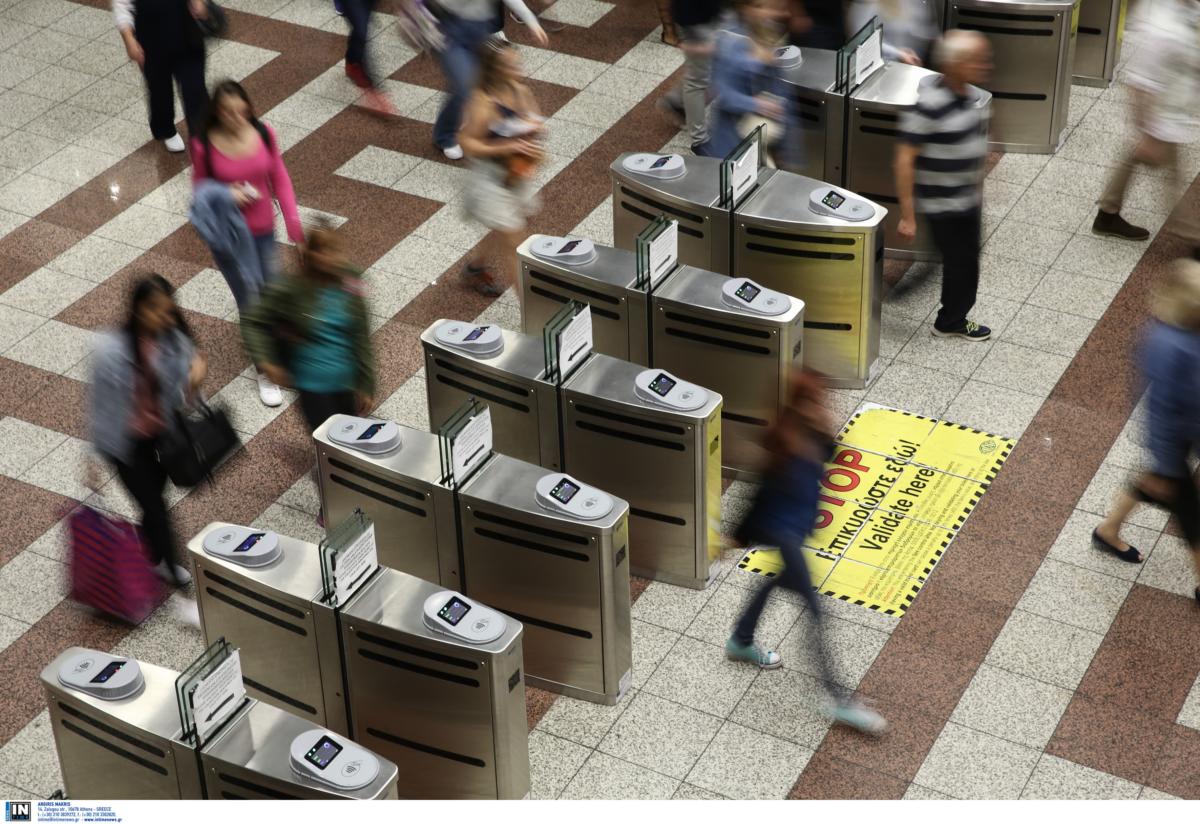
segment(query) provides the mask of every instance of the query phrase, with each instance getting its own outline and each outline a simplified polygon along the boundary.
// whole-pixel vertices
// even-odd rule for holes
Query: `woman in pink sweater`
[[[207,178],[229,185],[234,201],[244,216],[258,255],[263,282],[246,282],[241,268],[225,254],[213,250],[214,259],[230,287],[240,312],[256,299],[263,286],[276,273],[273,198],[278,200],[289,238],[303,251],[304,236],[292,183],[283,161],[274,130],[257,119],[246,91],[238,82],[227,80],[217,85],[212,93],[208,114],[200,132],[190,143],[194,186]],[[261,400],[269,407],[282,404],[282,392],[261,373],[258,377]]]

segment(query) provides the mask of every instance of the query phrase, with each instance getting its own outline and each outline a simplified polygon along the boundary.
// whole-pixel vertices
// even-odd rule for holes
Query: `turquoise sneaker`
[[[781,658],[776,652],[762,649],[757,643],[743,644],[731,637],[726,643],[725,648],[727,657],[731,660],[746,661],[754,664],[763,669],[775,669],[781,666]]]
[[[850,699],[832,706],[829,710],[830,715],[836,723],[844,724],[866,734],[877,736],[882,735],[887,729],[887,722],[879,713],[860,701],[854,699]]]

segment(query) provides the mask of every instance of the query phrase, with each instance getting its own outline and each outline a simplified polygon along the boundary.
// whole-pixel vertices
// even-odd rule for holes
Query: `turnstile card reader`
[[[703,588],[710,581],[720,558],[720,506],[722,449],[721,396],[662,369],[645,370],[636,365],[597,354],[563,388],[564,456],[571,473],[629,501],[630,573],[688,587]]]
[[[320,493],[326,523],[342,523],[360,508],[375,526],[379,564],[449,586],[459,587],[458,551],[452,491],[441,482],[440,449],[437,435],[388,422],[398,431],[400,446],[385,454],[366,453],[337,441],[330,434],[356,419],[350,416],[334,415],[314,432]],[[457,353],[458,359],[472,357]]]
[[[774,61],[775,65],[780,68],[793,68],[799,66],[803,60],[803,55],[800,48],[792,45],[775,49]]]
[[[526,680],[532,685],[599,703],[614,704],[630,685],[632,662],[628,548],[628,503],[614,497],[609,512],[600,519],[587,520],[551,510],[537,500],[537,485],[548,477],[544,468],[500,454],[483,466],[459,492],[461,529],[468,596],[488,604],[524,624],[524,653]],[[556,486],[565,477],[560,474],[550,477]]]
[[[424,603],[425,624],[433,630],[472,644],[485,644],[494,641],[504,634],[507,628],[507,620],[504,615],[456,592],[444,591],[429,596]]]
[[[815,214],[838,218],[853,222],[859,222],[871,219],[876,215],[874,205],[845,190],[832,186],[827,186],[812,191],[809,196],[809,205]]]
[[[349,740],[328,731],[313,729],[297,735],[290,745],[290,764],[297,775],[342,791],[351,791],[361,789],[372,783],[379,774],[380,762],[376,756]]]
[[[474,599],[394,570],[383,569],[341,609],[341,625],[354,740],[394,761],[400,769],[400,797],[419,799],[520,799],[528,794],[530,783],[521,622],[498,616],[484,629],[501,633],[489,640],[469,639],[430,625],[447,622],[436,613],[459,619],[456,626],[475,633],[473,620],[495,613]]]
[[[747,278],[733,278],[722,284],[722,294],[728,304],[739,309],[766,316],[777,316],[788,312],[792,307],[792,298],[782,293],[768,289]]]
[[[398,425],[393,422],[355,416],[341,415],[337,426],[329,429],[328,435],[331,440],[340,445],[368,454],[378,455],[390,452],[401,446],[401,435]]]
[[[548,510],[577,519],[591,521],[603,518],[612,511],[614,504],[613,498],[603,491],[579,481],[568,475],[561,473],[545,474],[535,485],[535,498],[538,504]]]
[[[269,565],[277,559],[281,552],[279,537],[276,533],[269,531],[259,531],[251,528],[229,524],[224,528],[210,532],[203,538],[203,549],[205,553],[247,567],[256,567]]]
[[[123,699],[137,694],[146,684],[139,664],[136,660],[91,650],[86,650],[68,657],[61,664],[58,671],[58,682],[64,686],[78,690],[100,699],[108,701]]]
[[[567,265],[580,265],[593,262],[597,256],[595,245],[591,240],[580,238],[571,238],[541,235],[536,235],[531,238],[530,251],[540,259],[557,262]]]
[[[433,333],[438,342],[455,349],[478,356],[485,356],[499,353],[505,345],[499,327],[488,325],[478,325],[456,321],[443,321],[434,328]]]
[[[622,168],[628,172],[662,180],[674,179],[684,176],[687,172],[684,158],[678,154],[633,153],[625,156],[622,161]]]

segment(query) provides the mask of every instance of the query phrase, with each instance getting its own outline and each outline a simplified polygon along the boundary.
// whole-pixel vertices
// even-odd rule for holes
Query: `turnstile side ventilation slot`
[[[664,330],[667,335],[725,348],[738,350],[761,355],[771,355],[771,350],[765,347],[714,337],[668,327]]]
[[[529,533],[537,534],[545,537],[586,546],[590,543],[588,539],[580,535],[561,532],[516,521],[481,511],[474,511],[474,515],[478,520],[503,526]]]
[[[991,93],[994,99],[1018,100],[1023,101],[1041,101],[1047,99],[1047,95],[1043,93],[1030,93],[993,91]]]
[[[572,299],[555,293],[537,286],[531,286],[530,290],[533,294],[564,304],[571,302]],[[594,315],[617,321],[621,320],[619,314],[606,309],[599,308],[593,305],[589,304],[593,315]]]
[[[642,428],[681,436],[685,434],[685,429],[679,426],[660,422],[636,418],[612,412],[584,404],[576,403],[575,407],[578,412],[600,418]]]
[[[734,422],[757,426],[769,426],[769,421],[758,418],[725,411],[723,410],[721,415],[722,419]]]
[[[371,633],[356,631],[356,635],[360,640],[410,655],[469,670],[479,670],[479,664],[473,661],[422,649],[391,640]]]
[[[1045,23],[1054,21],[1055,17],[1051,15],[1023,14],[1008,12],[997,12],[973,9],[957,8],[957,12],[960,17],[974,17],[984,19]]]
[[[820,123],[821,119],[819,116],[805,111],[800,111],[798,114],[798,119],[802,121],[816,123]]]
[[[822,236],[817,236],[797,234],[753,227],[745,227],[745,233],[750,236],[824,245],[854,246],[858,241],[852,237]]]
[[[382,479],[367,471],[347,463],[331,456],[328,460],[330,465],[342,471],[370,481],[389,490],[405,495],[421,502],[425,502],[428,496],[423,492],[411,489],[401,484]]]
[[[886,136],[895,136],[899,133],[899,129],[874,126],[860,125],[859,129],[861,133]]]
[[[286,794],[221,772],[217,772],[218,778],[223,782],[261,795],[267,798],[282,800],[300,800],[298,796]]]
[[[1103,35],[1104,31],[1102,29],[1090,27],[1079,26],[1077,30],[1079,34],[1098,35]]]
[[[960,21],[959,28],[966,30],[1005,35],[1048,37],[1054,34],[1053,29],[1032,29],[1010,28],[971,23],[964,21]]]
[[[687,526],[687,521],[681,518],[638,508],[630,507],[630,513],[635,516],[677,526]]]
[[[205,577],[239,594],[252,599],[266,606],[299,619],[307,617],[304,612],[251,590],[206,569],[204,573]]]
[[[517,397],[525,398],[530,396],[530,391],[522,386],[510,383],[488,375],[472,370],[463,367],[454,362],[435,357],[435,362],[438,367],[478,382],[504,391]]]
[[[585,421],[577,420],[575,424],[577,428],[582,430],[658,448],[667,449],[674,451],[685,451],[686,447],[681,443],[632,433]]]
[[[503,608],[501,611],[522,623],[585,639],[593,639],[593,634],[589,631],[535,618],[508,610]]]
[[[368,650],[359,648],[358,652],[361,657],[396,668],[412,672],[421,675],[455,683],[477,689],[481,685],[478,680],[421,666]]]
[[[423,517],[427,517],[426,511],[402,502],[378,492],[343,478],[332,473],[329,477],[332,482],[358,493],[401,510]]]
[[[441,383],[465,393],[481,399],[517,410],[523,413],[529,413],[530,408],[526,405],[503,398],[488,391],[469,386],[463,383],[439,374],[436,379]]]
[[[211,587],[206,587],[206,592],[214,598],[234,608],[249,614],[260,620],[265,621],[288,631],[303,637],[308,635],[307,631],[303,628],[269,614],[233,598],[227,594]]]
[[[534,279],[548,283],[558,288],[573,292],[587,297],[589,302],[593,300],[600,301],[614,305],[619,305],[619,299],[601,292],[566,282],[549,274],[532,269],[530,269],[530,276]]]
[[[168,775],[169,771],[160,765],[151,762],[79,727],[64,719],[62,723],[63,727],[84,739],[96,745],[149,770],[164,775]]]
[[[691,222],[703,225],[704,221],[703,217],[660,202],[637,192],[628,190],[622,187],[621,192],[625,196],[650,206],[655,209],[677,215]]]
[[[858,115],[862,118],[868,120],[876,120],[886,122],[899,123],[899,116],[894,114],[864,110],[860,110]]]
[[[809,328],[834,331],[849,331],[853,329],[853,325],[848,323],[809,321],[804,321],[804,327]]]
[[[258,691],[275,699],[283,702],[310,715],[315,716],[319,713],[317,709],[284,693],[266,686],[244,675],[243,672],[243,682]]]
[[[795,257],[826,260],[851,261],[855,259],[855,255],[851,253],[838,253],[785,248],[763,244],[749,243],[745,245],[748,250]]]
[[[590,557],[584,554],[561,549],[492,530],[476,527],[474,531],[478,535],[485,538],[560,557],[570,560],[585,562],[590,562]]]
[[[676,322],[688,324],[704,328],[766,340],[770,339],[771,333],[765,330],[740,325],[724,323],[669,311],[665,311],[664,316],[668,319]]]
[[[162,750],[137,738],[84,714],[75,708],[60,701],[58,705],[60,710],[89,725],[104,732],[109,735],[159,758],[164,758],[167,754]]]
[[[654,220],[657,216],[622,201],[621,208],[645,220]],[[678,227],[678,231],[683,234],[702,239],[704,236],[702,232],[680,224]],[[679,213],[664,206],[663,205],[662,209],[678,217]]]
[[[399,737],[372,727],[367,727],[367,733],[376,738],[393,744],[469,765],[482,768],[487,766],[483,760],[469,756],[438,748]]]

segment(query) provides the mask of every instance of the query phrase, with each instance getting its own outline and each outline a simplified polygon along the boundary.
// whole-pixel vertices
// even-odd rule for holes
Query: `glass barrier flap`
[[[352,515],[329,530],[319,549],[321,565],[323,590],[323,601],[330,606],[339,607],[345,604],[361,584],[365,582],[378,567],[374,525],[361,509],[356,509]]]
[[[175,690],[183,740],[201,748],[211,738],[211,734],[217,730],[244,704],[246,697],[242,676],[239,653],[222,637],[213,644],[175,680]]]
[[[442,461],[442,483],[453,489],[459,489],[492,453],[493,443],[490,409],[472,397],[468,402],[458,409],[439,431],[439,449]]]
[[[757,180],[762,161],[761,145],[763,128],[761,125],[744,138],[722,162],[722,182],[721,205],[725,208],[734,209],[752,189]]]
[[[558,373],[558,356],[559,334],[574,318],[582,304],[575,301],[570,301],[559,310],[545,325],[543,329],[543,339],[545,363],[545,373],[546,380],[556,385],[560,384],[560,377]]]
[[[836,91],[849,94],[883,64],[881,51],[882,39],[882,24],[877,16],[871,18],[859,31],[855,33],[837,53],[836,64]]]
[[[635,243],[637,268],[635,284],[636,288],[648,291],[659,278],[655,276],[656,264],[663,266],[662,257],[666,250],[666,244],[659,241],[665,232],[676,222],[668,221],[664,215],[659,215],[645,227],[636,239]],[[677,232],[675,233],[676,243],[673,252],[677,260]]]

